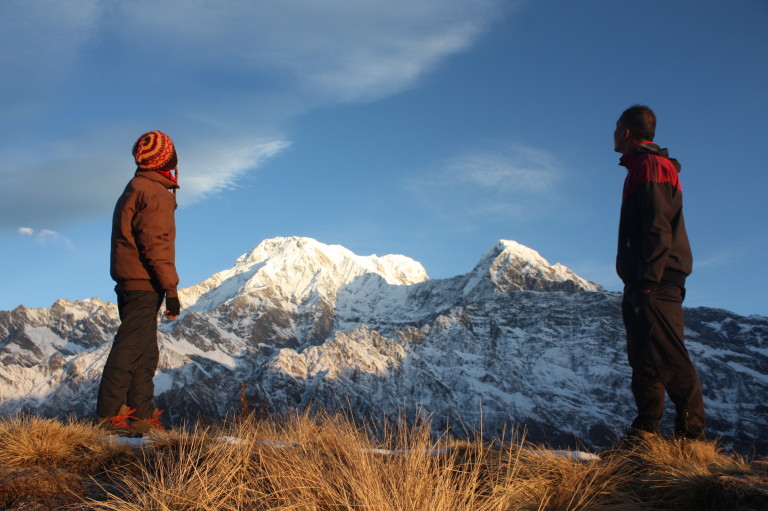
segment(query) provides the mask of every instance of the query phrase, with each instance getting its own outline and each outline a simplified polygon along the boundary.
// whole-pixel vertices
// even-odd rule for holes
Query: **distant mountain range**
[[[562,265],[551,265],[535,251],[512,241],[498,241],[468,274],[430,281],[422,265],[402,255],[359,257],[343,247],[326,245],[308,238],[268,239],[237,260],[233,267],[179,293],[184,311],[176,321],[160,323],[161,360],[155,381],[158,404],[172,421],[202,417],[216,419],[240,410],[242,389],[249,408],[276,413],[312,407],[343,410],[361,419],[427,413],[437,431],[447,428],[459,436],[481,429],[487,438],[514,427],[526,427],[529,440],[600,447],[609,444],[634,415],[619,296],[583,279]],[[27,411],[47,416],[90,415],[94,408],[97,385],[119,320],[116,305],[94,299],[75,302],[59,300],[49,308],[0,311],[0,413]],[[768,404],[768,318],[700,307],[686,309],[687,345],[703,383],[710,434],[740,450],[768,451]]]

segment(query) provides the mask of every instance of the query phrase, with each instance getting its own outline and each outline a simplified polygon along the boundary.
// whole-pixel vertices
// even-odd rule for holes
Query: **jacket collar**
[[[160,172],[151,170],[143,170],[137,169],[135,176],[140,177],[146,178],[159,183],[170,190],[179,189],[180,187],[178,184],[167,177]]]
[[[651,154],[668,159],[674,166],[679,173],[681,170],[681,164],[675,159],[669,157],[668,149],[662,148],[653,142],[647,141],[634,146],[621,156],[619,163],[619,165],[627,167],[631,164],[632,160],[642,154]]]

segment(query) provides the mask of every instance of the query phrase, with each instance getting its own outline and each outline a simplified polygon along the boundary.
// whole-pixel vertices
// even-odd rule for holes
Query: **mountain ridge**
[[[512,241],[501,240],[484,253],[470,272],[446,279],[429,279],[422,265],[404,256],[357,256],[343,247],[323,244],[306,237],[268,239],[236,260],[234,266],[179,292],[185,312],[175,321],[161,323],[158,336],[162,356],[155,380],[157,401],[172,421],[198,417],[221,418],[239,408],[243,383],[248,406],[277,413],[310,407],[342,408],[360,418],[423,411],[433,415],[435,427],[459,432],[482,425],[488,435],[500,434],[507,425],[527,426],[530,438],[563,443],[578,441],[591,446],[607,445],[633,413],[619,296],[579,277],[562,265],[551,265],[535,251]],[[119,321],[115,304],[94,299],[77,302],[60,300],[48,309],[19,308],[0,312],[0,412],[31,411],[45,415],[91,414],[102,367]],[[762,434],[768,391],[768,318],[706,308],[686,309],[687,343],[702,380],[712,433],[740,449],[768,448]]]

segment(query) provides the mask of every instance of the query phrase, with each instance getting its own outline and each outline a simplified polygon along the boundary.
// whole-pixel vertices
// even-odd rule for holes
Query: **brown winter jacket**
[[[179,188],[177,184],[155,171],[140,170],[136,172],[135,176],[128,184],[117,202],[113,217],[111,244],[111,259],[110,270],[111,276],[117,283],[116,291],[141,290],[153,290],[164,293],[169,297],[177,296],[178,277],[175,265],[175,237],[176,233],[174,214],[176,207],[175,195],[169,189]]]

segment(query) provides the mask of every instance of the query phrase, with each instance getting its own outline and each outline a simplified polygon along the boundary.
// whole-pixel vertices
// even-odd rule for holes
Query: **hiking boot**
[[[695,440],[704,441],[706,438],[704,427],[703,420],[696,417],[692,416],[688,410],[683,410],[679,412],[675,422],[675,426],[673,436],[676,438],[681,438],[691,440]]]
[[[111,434],[128,437],[136,437],[141,435],[136,433],[133,429],[130,420],[135,418],[131,415],[136,411],[126,405],[122,405],[115,416],[100,419],[98,426]]]
[[[162,410],[155,408],[154,409],[151,417],[143,419],[135,419],[131,422],[130,426],[133,431],[142,435],[154,430],[166,430],[160,419],[160,415],[162,414]]]
[[[677,431],[677,430],[673,432],[672,438],[677,440],[690,441],[706,441],[706,436],[703,431],[699,430],[693,432],[689,431]]]

